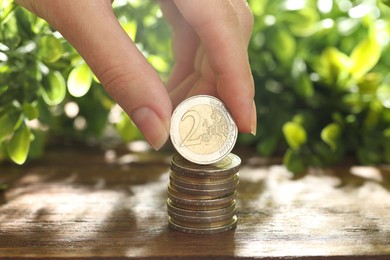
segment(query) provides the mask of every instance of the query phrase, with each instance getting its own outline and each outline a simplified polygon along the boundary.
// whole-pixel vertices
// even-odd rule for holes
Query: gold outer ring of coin
[[[210,199],[192,199],[184,198],[177,195],[179,194],[172,193],[168,188],[168,198],[170,198],[176,206],[177,203],[180,204],[196,206],[213,206],[211,207],[225,205],[231,203],[236,197],[237,192],[236,191],[223,197],[221,197]]]
[[[225,182],[207,183],[190,182],[181,180],[180,178],[175,177],[175,175],[171,174],[170,173],[169,180],[170,178],[170,183],[173,183],[178,186],[191,189],[202,190],[216,190],[227,189],[233,186],[234,186],[238,185],[239,181],[238,175],[236,173],[234,178],[232,178]]]
[[[220,233],[235,229],[237,225],[237,218],[235,215],[232,219],[232,222],[225,226],[216,227],[212,228],[195,228],[185,227],[178,224],[174,222],[174,220],[170,217],[168,218],[169,224],[170,227],[181,232],[193,234],[213,234]]]
[[[241,159],[236,155],[230,152],[228,155],[219,161],[212,164],[206,165],[201,165],[191,162],[187,160],[182,156],[178,154],[173,155],[171,162],[171,167],[170,165],[171,170],[179,174],[183,175],[203,177],[210,176],[221,177],[237,173],[241,164]]]
[[[184,222],[195,223],[211,223],[224,221],[228,219],[230,219],[236,214],[236,210],[234,210],[228,213],[217,216],[196,217],[186,216],[178,214],[174,212],[172,212],[168,207],[168,211],[167,211],[169,216],[176,220],[176,219]]]
[[[198,164],[211,164],[220,160],[230,153],[236,142],[238,133],[238,129],[236,124],[222,101],[212,96],[204,95],[197,95],[186,99],[176,107],[172,115],[170,133],[171,140],[174,147],[183,157],[192,162]]]
[[[167,199],[167,207],[170,211],[183,216],[196,217],[208,217],[217,216],[229,213],[235,210],[236,208],[236,202],[234,199],[229,205],[225,206],[227,207],[210,210],[192,210],[180,208],[175,205],[174,204],[170,199]]]
[[[236,174],[221,177],[205,176],[191,176],[187,175],[179,174],[173,171],[170,171],[170,176],[173,176],[174,178],[183,182],[191,183],[204,184],[216,184],[225,183],[230,181],[236,178],[239,178],[239,173],[234,173]]]
[[[212,189],[208,190],[196,189],[192,189],[185,187],[180,186],[173,182],[170,182],[170,187],[179,192],[190,195],[209,196],[212,198],[218,197],[222,197],[233,192],[237,190],[239,182],[237,180],[236,184],[233,185],[227,188],[221,189]]]

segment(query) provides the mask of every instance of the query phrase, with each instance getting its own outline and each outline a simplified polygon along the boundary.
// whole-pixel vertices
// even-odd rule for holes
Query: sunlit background
[[[336,1],[328,0],[253,0],[249,2],[256,19],[251,41],[248,49],[256,88],[256,99],[259,125],[257,136],[239,135],[238,145],[252,147],[260,156],[283,156],[287,169],[299,173],[309,166],[333,165],[349,157],[363,164],[373,164],[390,163],[390,79],[388,71],[390,64],[389,44],[390,28],[390,8],[385,0]],[[142,140],[142,136],[124,112],[107,95],[86,64],[61,35],[43,21],[7,0],[0,0],[0,161],[11,161],[19,164],[41,157],[47,146],[60,140],[65,141],[78,140],[90,145],[97,145],[110,148],[136,140]],[[172,63],[171,42],[171,31],[155,1],[133,0],[116,0],[113,5],[117,17],[124,29],[165,81],[168,77]]]

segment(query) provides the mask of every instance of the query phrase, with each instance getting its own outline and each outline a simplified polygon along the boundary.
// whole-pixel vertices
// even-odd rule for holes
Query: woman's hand
[[[175,63],[171,76],[166,88],[158,75],[120,26],[113,12],[110,0],[17,0],[15,1],[47,21],[57,29],[75,48],[85,60],[110,95],[124,110],[138,127],[154,149],[158,150],[168,139],[172,108],[188,96],[199,94],[208,94],[218,97],[224,101],[235,119],[241,132],[256,132],[256,114],[253,100],[254,88],[246,50],[252,28],[253,18],[245,0],[160,0],[163,11],[172,25],[174,31],[173,48]]]

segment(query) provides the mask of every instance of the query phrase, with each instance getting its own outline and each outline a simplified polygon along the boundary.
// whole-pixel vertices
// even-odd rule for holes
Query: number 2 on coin
[[[181,120],[181,121],[185,121],[187,118],[191,118],[192,120],[192,124],[191,129],[187,135],[184,138],[180,146],[188,146],[197,145],[201,143],[201,136],[200,136],[197,138],[196,139],[193,137],[197,131],[199,127],[200,121],[200,116],[197,112],[193,110],[190,110],[184,114]]]

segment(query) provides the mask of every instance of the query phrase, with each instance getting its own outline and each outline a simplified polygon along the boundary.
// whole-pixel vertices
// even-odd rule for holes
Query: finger
[[[216,88],[215,76],[209,65],[207,57],[204,52],[203,48],[199,48],[196,56],[195,67],[196,67],[195,72],[190,75],[183,81],[179,84],[177,88],[173,89],[170,93],[171,100],[174,107],[179,104],[182,100],[191,96],[198,95],[205,95],[218,96]]]
[[[188,94],[191,89],[199,80],[200,78],[200,74],[196,72],[192,73],[194,74],[191,74],[181,82],[180,83],[177,87],[172,89],[169,93],[173,107],[175,107],[186,98],[188,97]]]
[[[163,12],[168,21],[171,25],[173,29],[173,39],[172,43],[174,60],[174,65],[170,77],[168,81],[167,86],[168,91],[169,91],[176,87],[191,74],[193,73],[194,69],[194,60],[197,48],[199,44],[199,39],[193,29],[182,16],[173,2],[169,0],[170,1],[160,1],[160,5]]]
[[[188,85],[184,87],[181,83],[181,91],[187,92],[187,97],[190,96],[202,94],[217,95],[215,88],[216,85],[214,73],[211,67],[206,54],[203,47],[200,47],[197,53],[194,66],[195,70],[201,75],[202,79],[197,81],[195,85],[190,86]],[[243,0],[239,1],[232,1],[232,4],[237,14],[239,21],[241,29],[243,40],[248,45],[253,27],[253,16],[246,1],[247,0]]]
[[[233,0],[235,1],[231,1],[233,7],[237,15],[238,20],[241,28],[242,35],[244,42],[248,45],[250,40],[253,29],[254,23],[254,18],[249,6],[247,2],[247,0]]]
[[[216,75],[218,96],[224,101],[235,119],[241,132],[254,132],[254,124],[252,114],[252,110],[254,94],[254,86],[250,68],[246,49],[247,45],[243,39],[239,20],[235,10],[230,1],[226,0],[201,0],[197,1],[185,0],[175,0],[177,7],[189,24],[192,25],[197,33],[206,52],[211,66]]]
[[[187,96],[190,96],[204,94],[215,96],[219,96],[218,95],[216,87],[217,84],[214,72],[211,67],[207,56],[205,51],[203,47],[200,47],[196,57],[195,65],[195,69],[201,77],[189,90]]]
[[[170,100],[165,88],[157,74],[144,58],[118,23],[111,7],[111,2],[107,0],[64,0],[35,0],[33,1],[18,1],[33,10],[49,21],[76,48],[86,61],[109,93],[129,115],[142,132],[153,148],[159,149],[168,138],[171,109]]]
[[[214,93],[213,96],[217,96],[216,87],[215,76],[209,64],[204,48],[199,47],[196,55],[194,65],[195,71],[187,77],[184,81],[180,83],[177,87],[170,91],[170,95],[172,102],[174,106],[184,99],[191,96],[195,95],[204,94],[209,94]],[[201,82],[205,83],[203,86]]]

